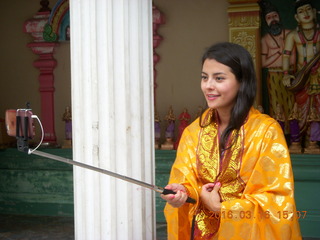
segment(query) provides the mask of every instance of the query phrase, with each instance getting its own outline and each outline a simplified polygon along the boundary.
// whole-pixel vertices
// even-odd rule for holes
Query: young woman
[[[201,87],[209,108],[195,121],[184,130],[177,152],[177,156],[172,168],[169,183],[165,188],[173,190],[177,194],[161,195],[163,199],[167,201],[165,212],[168,228],[168,239],[179,239],[183,240],[192,239],[266,239],[271,240],[286,239],[301,239],[299,225],[297,219],[293,189],[293,178],[290,157],[282,130],[277,121],[253,108],[256,91],[256,78],[251,55],[241,46],[227,42],[214,45],[205,52],[202,61]],[[196,200],[196,204],[185,203],[188,195]]]

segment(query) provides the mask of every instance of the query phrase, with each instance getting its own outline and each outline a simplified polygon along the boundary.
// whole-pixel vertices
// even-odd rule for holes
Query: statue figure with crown
[[[293,92],[295,97],[295,103],[300,114],[299,127],[300,131],[301,147],[303,149],[308,147],[310,136],[308,133],[308,120],[313,106],[316,112],[320,112],[320,41],[320,30],[319,25],[317,22],[317,11],[310,0],[299,0],[295,2],[295,13],[294,17],[298,24],[298,26],[287,35],[283,55],[283,72],[284,76],[282,82],[287,89]],[[296,50],[297,63],[295,67],[296,71],[292,71],[290,68],[290,57]]]

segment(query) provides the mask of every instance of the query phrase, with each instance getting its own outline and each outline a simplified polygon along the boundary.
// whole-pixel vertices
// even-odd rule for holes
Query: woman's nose
[[[214,89],[215,87],[215,83],[214,79],[208,79],[208,81],[206,83],[206,87],[209,89]]]

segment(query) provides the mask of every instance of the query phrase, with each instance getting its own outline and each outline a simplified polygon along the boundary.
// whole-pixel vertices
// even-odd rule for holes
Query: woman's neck
[[[218,114],[219,122],[219,129],[221,133],[225,130],[229,123],[230,119],[230,112],[226,112],[217,110]]]

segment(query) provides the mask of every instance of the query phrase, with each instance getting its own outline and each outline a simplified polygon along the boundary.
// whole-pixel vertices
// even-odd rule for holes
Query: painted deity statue
[[[191,118],[190,114],[189,114],[187,109],[185,108],[181,114],[180,113],[178,120],[179,118],[180,123],[179,125],[179,129],[178,136],[175,143],[174,149],[177,149],[180,139],[184,130],[189,124]]]
[[[175,117],[173,111],[172,106],[170,106],[168,113],[165,117],[165,119],[167,122],[166,134],[166,138],[172,138],[172,140],[174,136],[175,124]]]
[[[72,138],[72,122],[71,109],[70,107],[66,107],[65,111],[63,115],[62,120],[65,121],[65,139],[67,140],[71,140]]]
[[[295,102],[299,108],[300,114],[299,128],[302,139],[308,139],[309,137],[307,132],[308,126],[307,121],[311,110],[311,106],[315,107],[319,112],[320,106],[320,82],[319,84],[320,74],[319,50],[320,48],[320,31],[319,26],[316,21],[316,10],[312,5],[310,0],[298,0],[295,5],[295,18],[298,23],[298,27],[288,34],[285,43],[283,62],[283,73],[284,71],[283,83],[288,89],[295,92]],[[296,73],[289,70],[290,63],[289,59],[294,50],[296,52],[297,60]],[[302,148],[306,145],[303,141]]]
[[[170,106],[168,112],[168,113],[165,117],[166,122],[167,120],[167,127],[165,133],[165,135],[166,139],[164,144],[162,144],[161,148],[167,150],[173,150],[174,148],[174,143],[173,143],[175,128],[175,116],[173,112],[172,106]]]
[[[154,126],[155,128],[155,148],[158,149],[159,149],[160,140],[161,136],[161,129],[160,122],[161,122],[160,118],[158,114],[158,112],[155,112]]]
[[[282,67],[283,49],[284,51],[285,41],[287,36],[290,31],[289,29],[284,29],[282,25],[279,12],[276,7],[266,0],[259,1],[262,11],[262,19],[264,19],[267,29],[267,33],[262,37],[261,42],[261,49],[262,53],[261,55],[262,67],[268,69],[268,74],[266,79],[267,83],[269,100],[270,105],[269,110],[271,116],[275,117],[277,109],[278,104],[282,106],[283,110],[285,127],[284,129],[286,133],[290,130],[287,122],[287,118],[289,114],[293,107],[294,97],[292,92],[288,91],[282,83],[283,74]],[[290,64],[291,66],[295,63],[295,54],[291,54]]]

